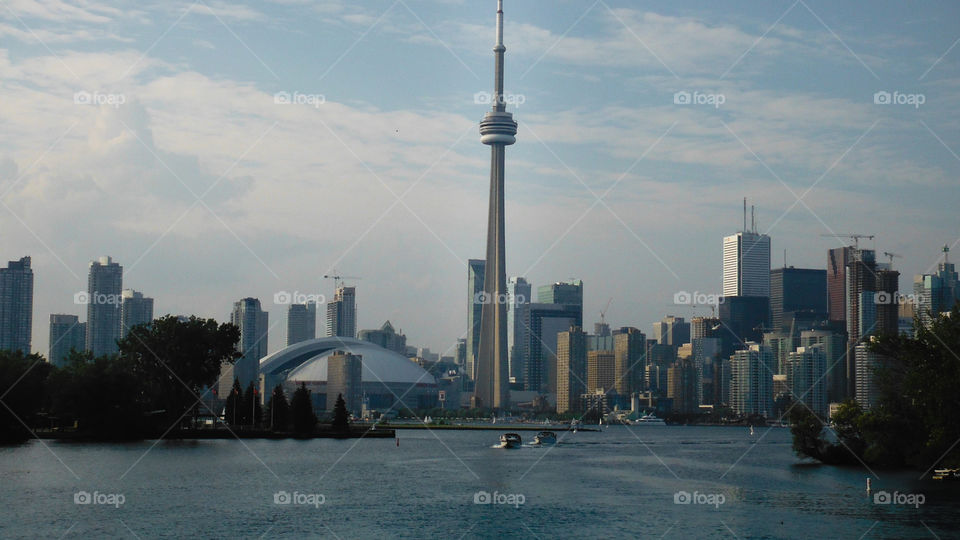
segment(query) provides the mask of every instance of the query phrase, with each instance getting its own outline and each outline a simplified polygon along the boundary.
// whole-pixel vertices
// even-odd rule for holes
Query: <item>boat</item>
[[[657,425],[664,426],[666,425],[664,420],[655,416],[652,412],[641,417],[634,422],[634,425]]]
[[[551,431],[542,431],[537,434],[532,444],[537,445],[555,444],[557,441],[557,437],[555,433]]]
[[[960,469],[954,468],[944,468],[942,469],[935,469],[931,478],[934,480],[951,480],[955,481],[960,480]]]
[[[505,433],[500,436],[500,448],[505,448],[509,449],[518,448],[522,445],[522,441],[520,436],[515,433]]]

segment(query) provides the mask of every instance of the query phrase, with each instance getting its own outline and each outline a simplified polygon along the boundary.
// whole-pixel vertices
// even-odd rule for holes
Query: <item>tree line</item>
[[[893,334],[881,336],[868,346],[883,359],[875,371],[875,380],[879,391],[877,403],[867,410],[851,399],[843,403],[832,419],[832,429],[826,429],[823,421],[801,405],[793,408],[791,418],[794,450],[800,455],[813,458],[828,464],[865,464],[878,467],[908,467],[924,469],[937,465],[960,467],[960,423],[955,419],[960,406],[960,307],[956,305],[949,314],[936,318],[928,328],[915,320],[915,337]]]
[[[94,439],[135,439],[159,437],[171,430],[197,428],[206,417],[219,421],[221,411],[210,408],[218,402],[215,393],[222,365],[235,363],[242,355],[235,349],[241,333],[235,325],[194,317],[185,320],[167,315],[148,324],[134,327],[118,343],[119,353],[95,358],[89,352],[71,351],[61,368],[50,364],[40,354],[24,354],[18,351],[0,351],[0,442],[15,442],[32,438],[35,430],[54,430]],[[222,421],[233,427],[246,426],[277,431],[312,432],[317,426],[309,391],[304,385],[297,389],[289,402],[280,385],[274,388],[264,412],[253,383],[243,390],[235,379],[232,390],[228,395]]]

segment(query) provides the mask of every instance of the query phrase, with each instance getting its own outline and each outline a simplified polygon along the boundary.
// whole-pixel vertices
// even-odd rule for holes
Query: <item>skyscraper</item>
[[[770,237],[765,234],[759,234],[754,230],[740,232],[723,238],[723,297],[742,296],[751,296],[770,297]]]
[[[303,304],[290,304],[288,308],[287,319],[287,346],[311,339],[315,339],[316,335],[316,324],[317,304],[314,302],[308,302]]]
[[[222,367],[220,382],[220,397],[225,398],[232,387],[234,378],[238,379],[241,387],[245,389],[252,381],[258,389],[259,367],[259,360],[267,354],[267,336],[269,325],[269,314],[261,310],[261,304],[258,299],[248,297],[234,303],[233,309],[231,313],[230,322],[239,328],[241,334],[238,349],[242,355],[231,367],[228,363]]]
[[[606,393],[610,392],[615,386],[616,379],[615,368],[615,356],[614,351],[606,350],[587,351],[587,393],[601,392]]]
[[[846,285],[846,325],[848,338],[847,345],[848,350],[847,355],[853,362],[848,361],[847,383],[849,396],[855,396],[857,391],[857,376],[860,371],[857,366],[856,347],[865,337],[874,333],[876,326],[876,286],[877,268],[874,250],[859,249],[852,251],[850,261],[847,266],[845,275]]]
[[[827,270],[828,312],[829,320],[835,322],[845,322],[847,314],[846,275],[846,268],[853,258],[855,248],[850,246],[828,250]]]
[[[556,372],[557,388],[556,409],[557,413],[564,413],[570,411],[576,412],[579,408],[580,396],[586,392],[586,382],[587,378],[586,367],[587,358],[586,343],[586,334],[578,327],[571,327],[568,331],[557,333],[557,357]]]
[[[394,328],[388,319],[378,330],[361,330],[358,335],[358,339],[371,342],[389,350],[392,350],[401,354],[406,354],[406,337],[402,332],[398,333]],[[458,347],[457,354],[460,354],[458,340]]]
[[[880,394],[878,385],[876,383],[875,370],[883,366],[886,359],[881,355],[870,350],[869,342],[875,338],[871,336],[865,341],[858,344],[854,347],[856,386],[853,395],[858,404],[865,409],[871,409],[879,400]]]
[[[498,0],[495,58],[495,89],[493,97],[493,110],[486,114],[480,125],[481,142],[491,146],[491,173],[486,264],[483,290],[491,301],[483,304],[481,320],[481,335],[478,352],[477,380],[475,386],[474,405],[496,409],[509,407],[509,372],[507,342],[506,302],[500,299],[506,299],[504,203],[504,180],[505,146],[514,144],[517,124],[505,109],[503,86],[504,60],[502,0]]]
[[[824,357],[825,371],[825,389],[827,402],[842,402],[847,396],[847,363],[855,360],[847,357],[846,348],[846,336],[841,332],[835,332],[828,330],[811,330],[802,332],[800,336],[800,346],[806,348],[819,347]]]
[[[747,343],[745,349],[736,351],[730,358],[730,407],[738,414],[747,415],[758,415],[769,417],[773,416],[773,389],[774,357],[769,347],[756,343]]]
[[[472,380],[476,380],[477,361],[481,329],[481,322],[484,294],[485,261],[481,259],[469,259],[468,264],[468,280],[467,287],[468,299],[467,328],[466,341],[467,345],[466,356],[466,369],[468,377]]]
[[[121,338],[121,301],[123,268],[108,256],[104,256],[89,264],[87,300],[86,347],[95,357],[118,352],[117,340]]]
[[[572,280],[568,281],[563,281],[538,287],[538,303],[549,303],[580,306],[582,311],[583,301],[583,284],[582,280]]]
[[[356,335],[356,291],[355,287],[340,286],[336,289],[333,301],[327,303],[327,337],[337,336],[354,338]]]
[[[826,356],[822,345],[814,345],[809,347],[798,347],[795,351],[788,353],[785,368],[787,385],[794,400],[802,403],[812,412],[820,418],[827,418],[827,393],[825,372],[826,368]]]
[[[671,345],[677,347],[685,343],[690,343],[690,324],[685,321],[683,317],[676,317],[672,315],[668,315],[660,321],[653,323],[653,331],[652,338],[662,345]]]
[[[145,297],[141,292],[130,289],[126,289],[122,291],[121,316],[121,327],[120,331],[121,337],[125,337],[131,328],[137,325],[151,323],[153,319],[154,298]]]
[[[796,333],[812,328],[815,322],[827,319],[827,274],[826,270],[786,267],[771,270],[770,278],[771,286],[770,306],[772,327],[774,331],[789,331],[793,327]]]
[[[698,394],[699,383],[694,362],[690,359],[681,359],[667,369],[667,397],[673,400],[673,411],[683,414],[693,414],[698,412],[699,408]]]
[[[33,272],[31,266],[31,258],[27,256],[17,261],[9,261],[7,268],[0,268],[0,350],[21,351],[25,354],[31,354],[33,295]]]
[[[960,299],[960,280],[954,264],[948,261],[949,247],[945,245],[943,249],[943,261],[939,263],[936,274],[919,274],[914,277],[913,291],[916,299],[916,310],[922,324],[929,326],[934,319],[944,312],[949,312]]]
[[[580,327],[578,318],[580,311],[576,306],[568,306],[560,304],[551,304],[531,303],[525,313],[526,318],[523,322],[527,329],[523,353],[525,361],[523,382],[525,391],[553,392],[551,382],[556,382],[555,364],[556,350],[556,336],[572,327]]]
[[[526,328],[522,323],[524,319],[526,310],[532,301],[531,297],[532,287],[523,277],[513,277],[508,281],[509,300],[507,317],[508,323],[508,331],[509,371],[511,380],[522,383],[523,373],[523,344],[525,340]]]
[[[63,367],[66,359],[71,350],[81,351],[85,350],[85,325],[81,323],[76,315],[66,314],[51,314],[49,329],[49,348],[48,361],[57,367]]]
[[[618,395],[627,396],[642,390],[642,380],[646,362],[646,336],[638,329],[631,327],[623,327],[613,335],[615,362],[615,388]]]

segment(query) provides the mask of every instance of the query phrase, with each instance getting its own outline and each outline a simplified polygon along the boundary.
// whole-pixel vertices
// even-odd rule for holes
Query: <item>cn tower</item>
[[[492,111],[487,112],[480,124],[481,143],[491,146],[491,165],[487,244],[483,301],[478,356],[477,376],[474,395],[474,406],[495,409],[505,409],[509,407],[509,378],[507,348],[507,297],[505,261],[504,204],[504,180],[505,146],[514,144],[517,125],[510,112],[506,112],[503,90],[504,57],[502,0],[498,0],[495,54],[495,85]]]

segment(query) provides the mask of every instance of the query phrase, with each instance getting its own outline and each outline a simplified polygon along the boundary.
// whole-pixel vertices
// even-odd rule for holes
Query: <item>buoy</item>
[[[872,478],[868,477],[866,479],[866,489],[867,493],[870,493],[871,491],[871,479]]]
[[[398,437],[394,440],[396,440],[396,446],[399,447],[399,439]]]

